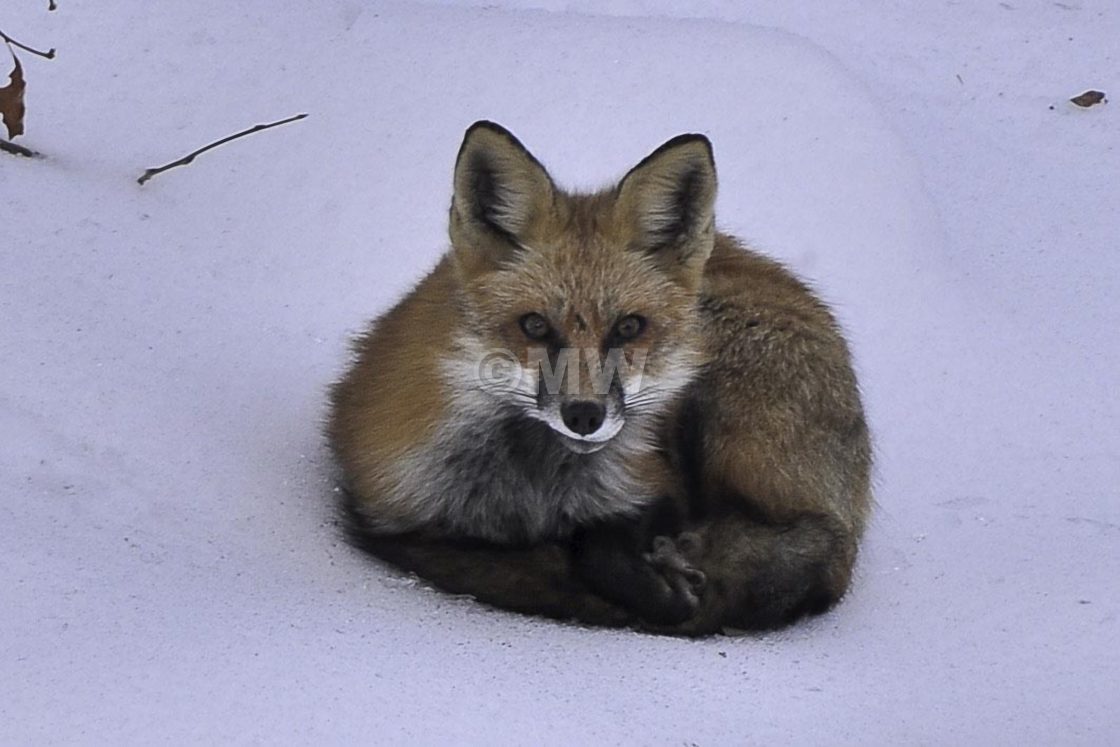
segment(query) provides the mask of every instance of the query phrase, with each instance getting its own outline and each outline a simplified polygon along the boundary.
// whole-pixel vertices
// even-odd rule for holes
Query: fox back
[[[845,592],[870,503],[868,434],[847,347],[828,309],[793,274],[714,229],[716,174],[710,143],[702,135],[682,135],[662,145],[609,189],[587,195],[560,190],[540,163],[506,129],[481,121],[468,130],[456,162],[449,225],[451,248],[431,274],[357,341],[355,364],[333,391],[328,436],[343,471],[350,509],[365,545],[444,586],[512,609],[696,634],[727,627],[771,627],[828,607]]]

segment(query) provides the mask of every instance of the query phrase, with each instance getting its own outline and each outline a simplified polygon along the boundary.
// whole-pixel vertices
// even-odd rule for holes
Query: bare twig
[[[29,47],[10,37],[0,29],[0,40],[12,46],[14,46],[27,52],[47,59],[54,59],[56,51],[53,47],[46,52]]]
[[[0,139],[0,151],[31,158],[38,157],[39,153],[25,147],[6,140]]]
[[[309,114],[301,113],[285,119],[265,124],[259,124],[245,130],[211,143],[177,160],[159,167],[147,169],[138,179],[138,183],[142,185],[156,175],[176,167],[190,164],[198,155],[236,139],[267,129],[289,123],[306,118]]]

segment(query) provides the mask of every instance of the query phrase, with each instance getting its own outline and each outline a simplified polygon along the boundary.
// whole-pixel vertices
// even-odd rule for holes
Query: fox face
[[[571,194],[557,188],[547,171],[508,131],[490,123],[479,123],[467,131],[456,165],[449,231],[466,323],[449,363],[455,383],[473,379],[472,391],[486,395],[473,404],[477,408],[511,409],[548,425],[566,447],[578,453],[596,452],[623,432],[628,423],[642,423],[664,410],[690,381],[703,361],[697,343],[697,298],[703,267],[714,246],[713,216],[716,179],[710,144],[699,135],[681,136],[665,144],[630,171],[617,185],[594,194]]]

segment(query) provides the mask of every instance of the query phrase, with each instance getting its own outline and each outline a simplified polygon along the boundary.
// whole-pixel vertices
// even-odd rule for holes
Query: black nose
[[[605,418],[605,407],[601,404],[591,401],[574,401],[565,403],[561,407],[561,415],[566,426],[575,433],[585,436],[595,432],[602,426]]]

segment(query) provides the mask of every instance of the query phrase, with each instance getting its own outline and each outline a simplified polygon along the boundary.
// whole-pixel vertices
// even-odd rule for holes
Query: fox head
[[[642,422],[665,410],[693,377],[699,363],[697,301],[705,264],[713,250],[716,174],[710,142],[699,134],[682,135],[669,140],[634,167],[615,186],[589,195],[560,190],[540,162],[507,130],[491,122],[479,122],[468,128],[457,158],[449,228],[453,262],[466,321],[458,363],[474,369],[475,382],[500,406],[513,408],[548,425],[568,448],[583,453],[600,450],[632,422]]]

